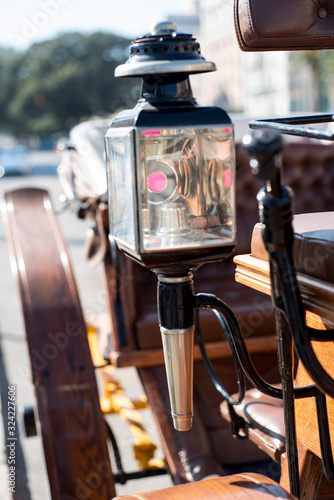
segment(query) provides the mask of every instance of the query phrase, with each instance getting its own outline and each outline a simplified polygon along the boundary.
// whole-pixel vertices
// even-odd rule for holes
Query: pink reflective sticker
[[[161,131],[159,130],[148,130],[146,131],[142,131],[142,134],[145,135],[151,135],[156,136],[161,134]]]
[[[231,187],[232,185],[232,171],[230,170],[224,170],[224,183],[226,187]]]
[[[155,192],[157,193],[163,191],[166,187],[167,183],[167,179],[165,175],[161,172],[154,172],[150,174],[149,174],[147,178],[147,182],[148,188],[151,192]]]

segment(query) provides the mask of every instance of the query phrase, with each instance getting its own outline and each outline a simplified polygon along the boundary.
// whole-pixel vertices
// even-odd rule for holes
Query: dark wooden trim
[[[17,277],[21,298],[39,417],[39,427],[42,438],[51,491],[53,500],[80,498],[87,498],[91,500],[110,499],[115,495],[114,482],[108,453],[104,421],[100,410],[98,392],[87,339],[86,329],[67,249],[60,230],[47,191],[29,188],[7,192],[5,212],[6,228],[10,249],[12,266]]]
[[[164,364],[163,349],[155,348],[157,349],[149,349],[122,351],[113,351],[109,354],[109,358],[112,365],[118,367],[134,366],[138,368],[156,366]],[[277,350],[277,344],[276,337],[274,336],[251,338],[244,341],[250,354],[272,352]],[[212,342],[204,344],[209,358],[214,359],[231,358],[231,352],[228,342],[224,341],[219,342]],[[194,361],[202,360],[202,357],[198,345],[194,345]]]

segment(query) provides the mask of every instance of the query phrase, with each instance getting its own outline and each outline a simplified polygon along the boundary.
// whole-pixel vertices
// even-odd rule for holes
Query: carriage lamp
[[[192,94],[189,78],[190,74],[214,71],[217,67],[201,55],[199,44],[190,34],[179,32],[173,22],[158,23],[149,33],[136,39],[130,47],[130,60],[116,68],[115,77],[142,77],[141,97],[134,109],[121,112],[114,119],[106,135],[106,146],[110,235],[127,255],[156,273],[159,279],[158,294],[159,320],[162,336],[174,425],[179,430],[190,429],[192,417],[192,404],[191,399],[193,350],[194,312],[192,289],[192,272],[203,263],[225,259],[231,252],[235,244],[235,160],[233,126],[227,113],[218,107],[200,107]]]

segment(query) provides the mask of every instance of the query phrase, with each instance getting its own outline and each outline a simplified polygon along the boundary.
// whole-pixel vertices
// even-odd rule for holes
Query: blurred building
[[[292,112],[312,112],[326,109],[326,102],[316,99],[319,84],[311,70],[311,65],[306,65],[297,52],[242,52],[238,45],[234,28],[233,11],[233,0],[190,0],[183,15],[175,15],[171,12],[168,19],[175,22],[179,30],[191,33],[199,40],[203,54],[207,59],[215,62],[217,66],[217,72],[191,77],[192,86],[196,97],[201,105],[219,105],[229,112],[243,113],[252,117],[281,116],[288,115]]]
[[[202,104],[212,104],[219,105],[228,111],[243,112],[245,107],[244,70],[245,64],[244,55],[239,49],[234,31],[233,18],[233,0],[200,0],[200,40],[203,54],[206,58],[215,62],[217,66],[217,72],[212,73],[205,76],[206,84],[201,90],[200,100]]]
[[[179,30],[193,33],[195,37],[199,39],[203,54],[206,58],[215,62],[217,66],[217,72],[191,77],[194,93],[202,105],[218,105],[230,112],[243,113],[253,117],[262,116],[284,116],[293,111],[318,111],[315,96],[316,83],[309,66],[298,63],[298,56],[293,52],[242,52],[238,45],[234,28],[233,13],[233,0],[196,0],[190,1],[184,15],[176,15],[170,14],[169,19],[176,22]]]
[[[200,27],[200,0],[189,0],[185,8],[184,14],[175,14],[174,15],[172,11],[168,16],[167,20],[175,22],[177,26],[179,31],[193,34],[197,38],[199,37]]]
[[[288,69],[289,65],[288,54],[283,52],[258,53],[244,53],[239,48],[234,28],[233,15],[233,0],[202,0],[200,8],[201,25],[200,36],[204,55],[217,63],[218,71],[210,76],[210,80],[206,94],[206,98],[210,100],[212,104],[216,104],[222,106],[230,112],[243,112],[252,116],[283,115],[289,112],[290,108],[289,83]]]
[[[188,2],[188,7],[183,15],[175,15],[171,12],[167,19],[176,22],[178,30],[192,33],[200,42],[202,54],[208,59],[216,63],[218,71],[213,73],[191,76],[191,83],[195,95],[201,105],[219,105],[228,111],[243,112],[245,108],[245,98],[243,60],[244,55],[238,47],[234,31],[232,8],[233,0],[194,0]]]
[[[186,5],[185,9],[184,14],[174,14],[171,11],[167,18],[168,21],[172,21],[176,23],[178,31],[192,34],[201,43],[200,36],[200,27],[201,23],[200,18],[200,0],[189,0]],[[191,77],[191,84],[194,96],[198,99],[201,92],[201,85],[202,87],[201,76],[203,75],[196,75]],[[202,101],[198,101],[202,104]]]
[[[244,69],[245,75],[243,84],[245,94],[244,109],[247,114],[254,116],[267,116],[288,115],[291,109],[290,103],[291,101],[289,71],[289,55],[285,52],[258,52],[245,54]]]

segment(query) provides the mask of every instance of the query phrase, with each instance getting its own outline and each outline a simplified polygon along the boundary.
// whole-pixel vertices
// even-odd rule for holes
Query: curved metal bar
[[[251,120],[248,126],[252,129],[271,129],[283,134],[299,136],[334,141],[334,133],[330,130],[322,130],[298,125],[307,125],[309,124],[333,122],[333,114],[324,114],[322,115],[318,115],[299,117],[278,118],[263,120]]]
[[[123,467],[122,460],[119,448],[117,442],[116,438],[112,429],[107,421],[105,420],[107,434],[111,444],[113,451],[114,457],[116,464],[117,470],[114,475],[115,482],[122,485],[126,484],[128,480],[145,478],[150,477],[154,477],[160,475],[164,475],[168,473],[167,468],[165,467],[161,467],[146,469],[139,470],[134,472],[125,472]]]
[[[238,356],[237,356],[227,323],[223,317],[219,314],[218,319],[224,331],[230,346],[236,370],[237,374],[238,398],[233,398],[223,386],[217,377],[210,361],[207,355],[201,332],[197,320],[195,326],[195,331],[197,340],[202,356],[204,364],[217,390],[230,405],[236,405],[241,403],[244,397],[245,392],[244,373],[240,365]],[[202,294],[207,296],[210,294]],[[199,307],[200,310],[203,307]]]
[[[116,438],[112,429],[106,419],[104,419],[106,431],[112,447],[114,457],[117,470],[117,471],[114,473],[118,475],[118,481],[116,481],[120,484],[126,484],[126,474],[123,467],[122,459],[121,455]]]
[[[195,294],[196,302],[196,308],[201,309],[210,309],[214,311],[219,320],[227,338],[231,338],[240,363],[247,377],[256,388],[265,394],[282,400],[282,390],[276,387],[271,386],[262,379],[255,369],[251,361],[247,350],[237,321],[233,313],[223,301],[215,296],[210,294]]]
[[[334,340],[334,329],[325,330],[321,330],[309,327],[306,324],[306,331],[308,335],[310,340],[328,342],[333,342]]]
[[[285,313],[289,322],[297,352],[306,370],[319,389],[330,396],[334,398],[334,380],[324,369],[319,362],[313,349],[308,335],[300,293],[294,269],[289,260],[285,249],[280,249],[271,253],[271,257],[277,266],[278,275],[279,274]]]
[[[318,422],[319,438],[321,451],[323,470],[327,478],[330,482],[334,482],[334,470],[333,457],[330,434],[330,429],[329,424],[326,397],[322,394],[321,394],[315,398]]]
[[[199,309],[210,309],[215,311],[224,318],[225,322],[220,325],[226,324],[228,328],[228,334],[231,338],[240,363],[246,376],[254,386],[261,392],[269,396],[279,399],[283,398],[282,390],[278,387],[272,386],[262,379],[256,370],[249,356],[237,319],[231,310],[222,300],[211,294],[203,294],[195,294],[195,307]],[[303,387],[295,387],[294,392],[295,398],[311,397],[318,395],[318,388],[314,385]]]

